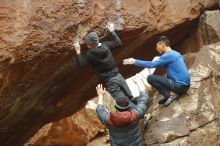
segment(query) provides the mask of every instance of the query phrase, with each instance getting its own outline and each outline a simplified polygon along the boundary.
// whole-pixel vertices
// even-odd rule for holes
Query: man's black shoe
[[[158,101],[158,104],[163,104],[169,99],[164,97]]]
[[[138,97],[133,97],[129,99],[129,100],[135,104],[137,104]]]

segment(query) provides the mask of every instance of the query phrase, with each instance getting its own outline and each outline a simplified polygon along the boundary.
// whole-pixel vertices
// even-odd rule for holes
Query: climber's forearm
[[[104,42],[109,49],[114,49],[122,45],[122,43],[120,39],[114,30],[112,33],[111,31],[111,34],[114,40],[112,41],[108,41]]]
[[[79,54],[76,55],[76,65],[77,67],[82,69],[86,64],[88,64],[87,58],[86,55],[83,55],[79,53]]]

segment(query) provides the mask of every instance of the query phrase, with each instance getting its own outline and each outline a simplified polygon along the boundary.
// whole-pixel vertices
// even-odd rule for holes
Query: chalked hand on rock
[[[115,28],[114,24],[112,23],[108,23],[107,27],[110,32],[113,32]]]
[[[81,49],[80,45],[78,41],[75,41],[73,45],[77,54],[80,54]]]

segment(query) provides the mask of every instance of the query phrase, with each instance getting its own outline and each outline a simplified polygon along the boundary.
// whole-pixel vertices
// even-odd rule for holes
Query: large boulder
[[[43,146],[54,145],[63,145],[80,146],[84,146],[95,137],[100,133],[104,132],[104,127],[99,120],[96,115],[96,113],[94,109],[82,109],[73,115],[69,117],[62,119],[62,120],[47,124],[40,129],[29,141],[26,145],[39,145]]]
[[[206,45],[218,42],[219,40],[220,42],[220,31],[219,27],[220,23],[220,11],[218,10],[207,11],[209,10],[205,11],[204,12],[200,17],[198,22],[185,37],[181,40],[175,43],[174,48],[178,48],[179,51],[183,54],[191,52],[196,52],[200,50],[203,45]],[[180,30],[179,34],[181,32]]]
[[[123,40],[124,46],[113,53],[122,72],[129,75],[137,71],[130,67],[122,67],[120,60],[131,55],[135,56],[151,58],[155,55],[155,50],[153,50],[155,37],[162,32],[166,32],[169,37],[175,42],[181,40],[190,32],[200,15],[200,0],[177,0],[173,1],[167,0],[162,1],[158,0],[141,0],[123,1],[99,0],[95,1],[89,0],[82,1],[70,0],[63,1],[55,0],[1,0],[0,3],[0,64],[0,135],[0,142],[2,146],[6,146],[21,145],[40,128],[47,123],[71,115],[85,105],[86,101],[93,97],[95,92],[94,87],[97,83],[97,81],[93,71],[88,67],[81,71],[75,68],[74,63],[71,62],[76,54],[68,49],[72,46],[73,38],[79,37],[81,43],[83,43],[82,39],[89,31],[97,31],[101,36],[102,30],[110,20],[116,24],[120,36]]]
[[[99,139],[99,144],[104,145],[104,144],[108,144],[108,137],[104,136],[108,133],[106,130],[106,128],[99,120],[96,113],[96,109],[98,98],[93,98],[86,104],[85,108],[82,109],[71,116],[69,117],[64,118],[58,121],[52,122],[43,126],[31,139],[30,138],[26,144],[26,146],[31,145],[38,145],[42,146],[55,145],[61,145],[80,146],[84,146],[94,139]],[[111,94],[106,93],[105,96],[104,101],[104,105],[107,109],[109,111],[114,111],[115,100],[109,95]],[[97,146],[97,140],[93,142],[88,145],[94,146],[93,145]],[[101,135],[101,139],[100,141],[100,137]]]
[[[191,82],[192,80],[191,86],[189,92],[178,100],[173,103],[168,107],[159,106],[157,102],[160,96],[156,95],[153,98],[153,103],[150,107],[149,112],[152,112],[153,118],[150,123],[149,129],[145,132],[145,143],[148,145],[156,145],[171,146],[175,145],[186,146],[194,146],[199,144],[201,146],[211,145],[216,146],[220,144],[220,110],[219,106],[220,102],[220,86],[219,88],[220,80],[220,42],[203,47],[200,51],[196,53],[188,54],[185,57],[187,63],[190,68]]]
[[[220,8],[220,1],[216,0],[202,0],[200,3],[203,7],[205,10],[214,10],[212,9]]]
[[[201,16],[200,21],[200,26],[201,36],[204,44],[210,44],[220,41],[220,11],[218,10],[214,10],[216,11],[207,11]]]

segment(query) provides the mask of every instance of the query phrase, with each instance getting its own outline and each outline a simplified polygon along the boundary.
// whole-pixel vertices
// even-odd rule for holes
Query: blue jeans
[[[185,94],[188,90],[190,86],[191,85],[181,85],[176,83],[172,80],[162,76],[156,75],[149,75],[147,78],[148,83],[155,88],[166,98],[167,98],[171,95],[169,95],[170,91],[171,91],[179,95]]]

